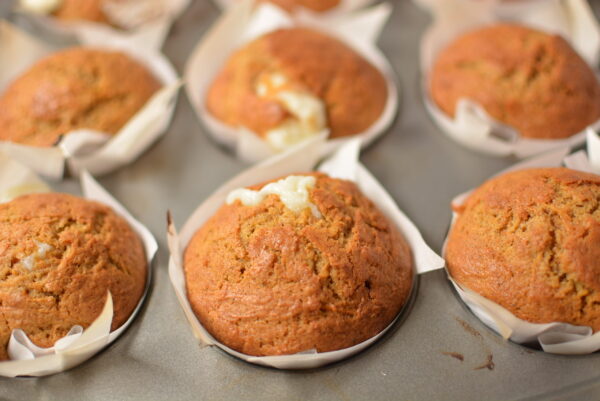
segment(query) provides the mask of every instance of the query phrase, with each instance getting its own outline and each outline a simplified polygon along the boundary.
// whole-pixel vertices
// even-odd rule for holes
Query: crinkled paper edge
[[[539,344],[545,352],[565,355],[588,354],[600,350],[600,332],[593,334],[590,327],[573,325],[559,322],[540,324],[533,323],[520,319],[500,305],[455,282],[448,271],[445,272],[460,298],[481,321],[504,338],[523,345]],[[570,155],[569,148],[565,148],[552,151],[512,166],[496,175],[500,175],[510,172],[529,168],[552,167],[557,167],[564,163],[567,167],[597,174],[600,170],[594,170],[587,162],[587,156],[584,150]],[[452,204],[458,206],[465,202],[472,190],[459,195],[453,199]],[[451,224],[441,254],[445,256],[446,243],[458,214],[453,212]],[[600,156],[600,146],[592,145],[596,156]],[[600,141],[595,132],[589,130],[588,135],[595,134],[595,141]]]
[[[165,42],[172,24],[185,9],[189,6],[190,0],[180,0],[174,1],[166,0],[164,3],[170,6],[169,12],[163,16],[147,22],[131,30],[122,30],[109,25],[90,21],[62,21],[51,16],[47,15],[39,15],[20,9],[17,7],[15,11],[38,31],[40,35],[65,36],[73,36],[77,38],[81,41],[84,37],[95,34],[95,32],[105,33],[114,36],[119,37],[133,44],[137,47],[159,50]]]
[[[43,148],[18,144],[0,140],[0,149],[34,170],[38,173],[55,180],[63,178],[65,166],[76,176],[79,171],[86,170],[95,175],[106,174],[134,161],[155,141],[167,131],[174,113],[178,90],[181,83],[173,66],[165,56],[153,50],[139,47],[123,39],[106,32],[96,32],[84,38],[81,45],[89,47],[123,51],[147,67],[163,85],[129,121],[113,136],[93,130],[80,130],[68,132],[58,146]],[[0,21],[0,54],[3,58],[15,54],[9,50],[14,45],[18,45],[18,53],[25,61],[13,60],[10,65],[18,65],[17,69],[13,69],[1,75],[0,89],[4,87],[37,60],[53,52],[51,46],[42,42],[4,21]],[[93,151],[83,154],[77,153],[80,149],[99,142],[103,144]]]
[[[237,157],[248,162],[257,162],[277,154],[260,138],[246,129],[227,126],[209,113],[205,104],[206,94],[211,84],[232,52],[250,40],[280,27],[302,25],[323,31],[343,41],[358,52],[377,68],[383,74],[387,85],[388,97],[385,108],[378,120],[366,131],[347,138],[340,138],[329,141],[328,146],[334,149],[353,138],[361,138],[363,146],[367,146],[390,127],[397,113],[399,104],[398,83],[391,65],[375,43],[392,10],[391,6],[386,3],[333,19],[320,19],[306,13],[295,20],[278,8],[266,3],[255,9],[250,1],[239,1],[241,3],[227,9],[200,41],[186,63],[184,76],[186,92],[197,116],[206,128],[208,132],[217,142],[235,150]]]
[[[143,243],[147,261],[147,274],[144,292],[132,314],[124,324],[116,330],[98,338],[87,338],[84,344],[79,343],[76,348],[56,354],[39,357],[33,360],[6,361],[0,362],[0,376],[8,377],[25,376],[44,376],[64,371],[83,363],[106,346],[116,340],[128,327],[136,317],[146,298],[152,277],[152,262],[158,248],[158,244],[149,230],[137,220],[88,173],[83,171],[80,178],[83,195],[86,199],[97,201],[110,207],[125,219],[139,236]],[[7,193],[7,178],[12,179],[8,185],[12,187],[21,187],[26,190],[14,192],[15,196],[33,192],[46,192],[50,188],[26,167],[0,153],[0,178],[4,179],[0,186],[2,194]],[[104,313],[91,324],[96,326]],[[4,196],[2,201],[9,201]],[[5,172],[10,169],[10,173]]]
[[[304,353],[292,355],[261,357],[250,356],[235,351],[216,341],[202,326],[194,314],[187,299],[182,261],[183,251],[197,230],[223,203],[227,195],[232,189],[243,187],[297,172],[313,170],[319,161],[326,147],[325,135],[302,143],[296,148],[274,157],[243,172],[226,183],[200,205],[187,221],[178,235],[171,221],[167,236],[171,254],[169,262],[169,275],[179,301],[196,337],[202,345],[214,345],[228,353],[250,363],[282,369],[305,369],[318,367],[347,358],[364,349],[376,341],[394,324],[395,320],[379,334],[355,346],[337,351],[318,353]],[[416,273],[443,268],[444,261],[426,244],[417,228],[399,209],[391,197],[358,160],[360,145],[359,139],[347,143],[320,165],[319,170],[336,177],[356,181],[360,188],[398,227],[411,247]]]
[[[429,94],[429,75],[437,54],[456,37],[469,30],[490,23],[509,20],[533,26],[539,29],[560,33],[568,39],[592,67],[596,69],[600,47],[600,28],[586,0],[532,0],[519,4],[499,5],[494,1],[440,0],[419,0],[433,13],[434,21],[422,37],[420,48],[421,60],[421,87],[425,105],[432,118],[444,133],[464,146],[483,153],[496,156],[514,156],[524,158],[567,146],[577,146],[585,141],[585,130],[568,138],[555,140],[541,139],[531,139],[522,137],[512,128],[500,123],[489,116],[480,105],[468,99],[462,99],[458,102],[454,119],[439,109]],[[600,128],[600,119],[589,126],[594,129]]]

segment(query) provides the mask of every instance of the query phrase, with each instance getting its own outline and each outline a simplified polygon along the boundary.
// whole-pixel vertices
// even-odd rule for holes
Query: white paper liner
[[[587,143],[587,152],[583,150],[574,153],[566,157],[564,161],[565,166],[574,169],[600,174],[600,137],[597,132],[589,128],[586,133]]]
[[[557,322],[542,324],[533,323],[520,319],[498,304],[486,298],[455,282],[447,271],[448,277],[460,297],[474,314],[485,324],[504,338],[520,344],[531,344],[538,343],[545,352],[559,354],[586,354],[594,352],[600,349],[600,332],[593,334],[591,327],[578,326]],[[501,175],[511,171],[515,171],[528,168],[557,167],[564,163],[568,168],[595,173],[587,159],[585,151],[581,151],[568,156],[569,148],[564,148],[552,151],[514,165],[495,175]],[[453,206],[459,206],[464,203],[472,191],[468,191],[454,198],[452,202]],[[590,148],[597,158],[600,154],[600,149],[597,136],[595,142]],[[450,231],[459,214],[453,212]],[[446,237],[442,252],[445,256]]]
[[[110,332],[113,314],[112,297],[107,293],[107,301],[100,315],[85,331],[79,326],[74,326],[66,336],[58,340],[52,348],[41,348],[34,345],[22,330],[17,329],[13,330],[8,349],[9,355],[13,360],[0,362],[0,376],[10,377],[23,376],[44,376],[60,372],[74,367],[88,359],[112,342],[130,325],[141,307],[147,294],[152,273],[151,264],[158,247],[157,243],[148,229],[130,215],[128,211],[97,183],[91,175],[84,171],[80,177],[84,197],[107,205],[126,220],[139,236],[143,243],[147,261],[148,270],[144,292],[138,304],[127,321],[117,330]],[[26,167],[0,153],[0,198],[3,203],[26,193],[49,191],[49,187]]]
[[[336,351],[319,353],[313,351],[291,355],[260,357],[246,355],[233,350],[215,340],[200,323],[193,312],[187,298],[184,272],[182,266],[183,251],[195,233],[223,204],[227,195],[231,190],[294,173],[313,170],[326,148],[325,135],[304,142],[296,148],[274,157],[249,169],[227,182],[197,208],[178,234],[173,224],[169,224],[168,243],[171,254],[169,262],[169,273],[171,281],[181,305],[196,337],[202,346],[213,345],[247,362],[282,369],[303,369],[319,367],[348,357],[366,348],[384,334],[394,322],[376,336],[352,347]],[[334,154],[322,163],[318,170],[324,172],[333,177],[355,181],[363,193],[367,195],[388,218],[395,223],[410,245],[416,272],[419,273],[443,267],[444,261],[430,249],[415,226],[398,208],[393,199],[358,160],[360,143],[357,138],[345,144]]]
[[[244,128],[234,128],[223,123],[211,115],[206,108],[205,100],[208,89],[232,52],[251,40],[276,29],[298,25],[307,26],[327,33],[343,41],[359,53],[382,73],[386,80],[388,97],[385,108],[378,120],[367,130],[348,138],[340,138],[329,141],[328,146],[334,149],[352,138],[361,138],[364,147],[385,131],[392,123],[398,108],[398,91],[393,71],[386,58],[376,46],[375,43],[391,12],[391,6],[385,3],[365,10],[332,19],[317,18],[309,14],[299,14],[295,20],[274,5],[262,4],[254,10],[252,2],[243,0],[224,12],[196,47],[187,62],[184,75],[186,91],[196,113],[216,141],[234,149],[240,159],[250,162],[262,160],[275,154],[265,141]]]
[[[324,18],[333,17],[358,10],[372,4],[375,0],[341,0],[338,6],[324,12],[316,12],[302,7],[298,7],[298,10],[294,10],[297,12],[310,14]],[[214,0],[219,7],[226,9],[233,6],[243,0]]]
[[[120,3],[116,2],[107,7],[105,12],[111,21],[115,21],[116,25],[132,28],[127,30],[118,29],[110,25],[83,20],[79,21],[65,21],[55,18],[50,15],[42,15],[33,13],[17,6],[16,10],[35,26],[39,30],[55,35],[74,35],[80,42],[85,37],[99,33],[119,37],[137,47],[150,49],[158,51],[162,46],[173,22],[189,5],[190,0],[128,0]],[[144,17],[145,7],[160,7],[164,9],[160,16],[149,19]]]
[[[133,161],[160,136],[165,133],[174,112],[178,89],[181,83],[174,68],[165,56],[154,50],[137,46],[133,43],[107,32],[97,32],[82,36],[82,45],[97,48],[123,51],[147,67],[163,85],[114,137],[102,132],[88,130],[77,130],[66,133],[58,146],[43,148],[18,144],[6,141],[0,141],[0,150],[48,178],[59,179],[64,176],[65,163],[72,174],[76,175],[84,169],[95,175],[105,174]],[[11,81],[30,67],[33,62],[53,52],[49,46],[4,21],[0,21],[0,59],[12,61],[4,64],[0,70],[0,94]]]
[[[500,3],[495,0],[418,0],[433,12],[434,22],[423,36],[420,47],[421,55],[422,90],[426,107],[433,119],[443,132],[464,146],[490,155],[501,156],[513,155],[523,158],[557,148],[579,145],[585,141],[585,130],[568,138],[555,140],[524,138],[515,130],[491,118],[480,105],[466,98],[458,101],[454,119],[439,109],[429,94],[429,75],[438,54],[459,35],[483,25],[504,21],[516,22],[549,32],[561,34],[595,70],[600,50],[600,28],[586,0],[535,0],[507,3]],[[592,124],[591,128],[596,129],[600,128],[600,120]]]

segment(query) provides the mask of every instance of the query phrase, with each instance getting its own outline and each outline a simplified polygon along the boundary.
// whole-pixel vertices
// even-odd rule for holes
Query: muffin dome
[[[51,146],[57,143],[61,136],[72,130],[81,129],[90,129],[115,134],[148,100],[161,86],[154,76],[142,65],[121,52],[78,47],[55,53],[39,61],[12,83],[0,97],[0,139],[35,146]]]
[[[315,134],[326,128],[330,129],[330,138],[342,137],[360,133],[375,123],[384,110],[387,99],[386,81],[380,72],[360,55],[339,40],[316,31],[304,28],[288,28],[272,32],[258,38],[234,52],[212,84],[207,94],[206,103],[209,112],[227,125],[246,128],[265,139],[276,148],[284,148],[280,143],[296,142],[306,136]]]
[[[54,11],[53,16],[59,19],[67,21],[76,21],[85,20],[100,23],[109,24],[109,21],[103,9],[104,0],[61,0],[61,3],[57,10]]]
[[[459,215],[449,235],[446,251],[447,266],[451,276],[460,284],[499,304],[521,319],[535,323],[561,322],[592,327],[594,331],[600,331],[600,176],[563,168],[546,168],[523,170],[506,174],[490,180],[477,189],[457,211]]]
[[[0,204],[0,328],[0,360],[8,359],[7,346],[12,329],[22,329],[37,346],[50,347],[75,325],[87,327],[98,317],[106,301],[107,291],[111,293],[114,304],[112,331],[121,326],[129,317],[141,298],[145,285],[147,270],[147,264],[141,241],[124,219],[104,205],[65,194],[49,193],[22,196],[8,203]]]
[[[184,265],[188,297],[193,310],[203,325],[216,339],[235,350],[252,355],[270,355],[291,354],[312,349],[322,352],[345,348],[361,342],[379,333],[394,319],[409,296],[413,276],[411,252],[407,243],[395,227],[352,182],[330,178],[324,174],[313,173],[289,176],[281,180],[263,184],[230,194],[228,201],[193,236],[184,254]]]
[[[293,11],[299,7],[300,7],[316,12],[323,12],[328,11],[340,4],[340,0],[260,0],[260,2],[269,2],[277,5],[282,8],[286,9],[288,11]]]
[[[440,53],[431,72],[429,87],[432,99],[444,113],[454,116],[458,99],[467,98],[478,103],[494,118],[514,128],[524,137],[538,139],[559,139],[574,135],[600,118],[600,87],[593,71],[562,37],[517,25],[499,24],[475,30],[458,38]]]

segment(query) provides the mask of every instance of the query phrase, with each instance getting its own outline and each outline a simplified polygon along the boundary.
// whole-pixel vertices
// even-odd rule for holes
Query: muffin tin
[[[211,347],[200,348],[191,332],[168,280],[168,254],[165,235],[167,208],[171,210],[175,223],[180,226],[197,206],[224,182],[247,167],[211,140],[198,122],[187,99],[180,99],[173,122],[167,135],[131,165],[98,181],[154,233],[161,244],[148,298],[138,317],[116,343],[75,369],[45,378],[0,379],[0,399],[14,400],[33,399],[141,399],[216,400],[249,399],[273,400],[300,399],[344,400],[359,399],[471,400],[492,399],[549,399],[574,400],[597,399],[600,395],[600,353],[584,356],[563,356],[547,354],[504,341],[471,314],[455,295],[442,270],[421,275],[417,295],[409,313],[378,342],[354,357],[326,367],[307,371],[282,371],[250,365]],[[408,0],[391,1],[395,8],[379,42],[403,85],[403,99],[399,115],[391,129],[363,153],[361,161],[392,195],[400,207],[419,228],[425,239],[435,251],[440,252],[451,215],[449,204],[454,196],[478,185],[491,175],[516,162],[514,158],[493,158],[472,152],[441,135],[425,110],[419,85],[418,49],[420,38],[429,23],[429,16]],[[196,0],[178,21],[163,48],[180,73],[190,52],[202,34],[219,15],[217,8],[206,0]],[[57,190],[78,194],[78,182],[70,180],[52,186]],[[600,2],[592,1],[594,7],[600,10]]]

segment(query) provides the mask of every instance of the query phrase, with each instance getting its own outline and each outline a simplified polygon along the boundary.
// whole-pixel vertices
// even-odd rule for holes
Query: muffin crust
[[[109,24],[109,20],[103,10],[103,4],[105,0],[62,0],[62,4],[60,6],[53,14],[53,16],[59,19],[67,21],[78,21],[85,20],[100,23]]]
[[[477,189],[457,211],[459,216],[449,235],[446,252],[447,267],[452,277],[460,284],[499,304],[521,319],[535,323],[563,322],[592,327],[594,331],[600,331],[600,176],[563,168],[547,168],[523,170],[506,174],[490,180]]]
[[[275,4],[280,7],[288,11],[293,12],[299,7],[305,8],[312,11],[317,12],[326,12],[339,5],[340,0],[258,0],[261,2],[269,2]]]
[[[46,147],[56,144],[61,136],[72,130],[81,129],[92,129],[114,135],[134,115],[161,86],[154,76],[142,65],[121,52],[78,47],[55,53],[39,61],[10,85],[0,97],[0,139],[27,145]]]
[[[263,137],[268,131],[280,125],[292,116],[281,103],[271,98],[260,96],[257,92],[257,84],[264,74],[279,74],[287,79],[286,86],[290,89],[309,93],[324,102],[331,138],[342,137],[360,133],[372,125],[383,112],[387,99],[387,88],[385,80],[379,71],[357,53],[335,38],[307,28],[291,28],[274,31],[258,38],[234,52],[207,92],[206,104],[208,109],[216,118],[231,126],[243,126]]]
[[[104,205],[65,194],[49,193],[22,196],[8,203],[0,204],[0,360],[7,360],[7,344],[13,329],[22,329],[37,346],[50,347],[75,325],[87,327],[98,317],[105,303],[108,290],[112,296],[114,305],[113,330],[121,326],[129,317],[141,298],[145,286],[147,265],[141,241],[125,220]]]
[[[285,207],[277,195],[269,195],[256,206],[245,206],[239,200],[222,206],[212,218],[194,235],[185,252],[184,259],[188,298],[195,313],[207,330],[221,342],[238,351],[252,355],[269,355],[290,354],[312,349],[322,352],[345,348],[361,342],[377,334],[392,321],[408,298],[412,283],[412,258],[408,244],[397,230],[352,182],[330,178],[324,174],[312,173],[317,182],[310,192],[310,200],[322,214],[318,218],[308,207],[297,213]],[[251,188],[258,191],[265,183]]]
[[[494,118],[516,129],[523,137],[538,139],[560,139],[574,135],[600,118],[600,86],[593,71],[562,37],[517,25],[499,24],[478,29],[459,37],[440,53],[432,69],[429,89],[432,99],[444,113],[454,116],[457,103],[460,98],[468,98],[478,103]]]

